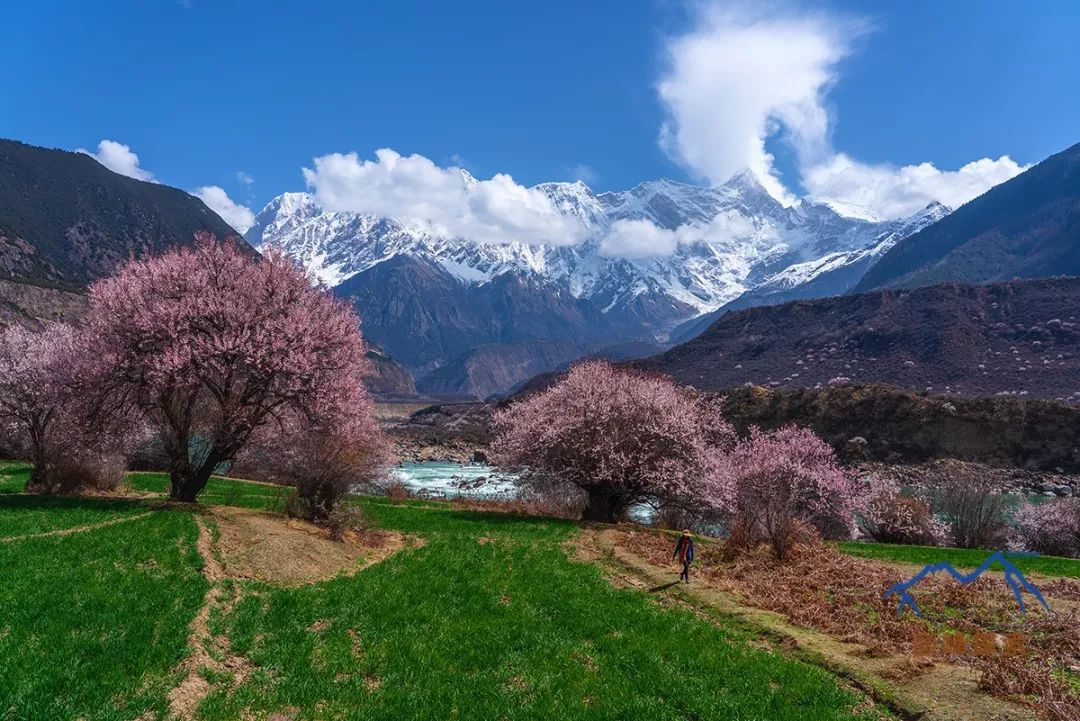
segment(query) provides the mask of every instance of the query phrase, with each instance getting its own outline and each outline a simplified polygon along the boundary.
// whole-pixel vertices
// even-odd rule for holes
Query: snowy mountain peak
[[[850,264],[861,269],[900,239],[943,217],[949,210],[936,202],[911,218],[887,222],[851,214],[808,199],[789,208],[769,194],[756,174],[746,170],[719,187],[702,187],[665,179],[644,182],[627,191],[595,193],[582,181],[541,183],[533,187],[548,198],[557,212],[577,220],[588,232],[585,241],[569,248],[518,243],[495,244],[435,236],[397,220],[360,213],[324,211],[308,193],[285,193],[267,204],[246,236],[254,245],[272,243],[284,249],[330,287],[393,258],[410,258],[429,263],[456,278],[464,286],[484,285],[508,274],[540,283],[576,299],[595,303],[606,316],[619,317],[619,323],[641,324],[661,340],[675,324],[716,309],[758,286],[780,283],[788,289]],[[612,237],[625,230],[618,221],[646,221],[656,227],[655,238]],[[635,251],[622,257],[611,249],[630,248]],[[465,184],[478,182],[463,169]]]

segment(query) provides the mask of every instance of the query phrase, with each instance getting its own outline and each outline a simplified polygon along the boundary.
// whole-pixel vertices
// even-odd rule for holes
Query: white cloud
[[[145,181],[156,182],[152,173],[140,167],[139,156],[131,150],[129,146],[112,140],[104,139],[98,145],[98,152],[95,153],[83,148],[78,148],[76,152],[87,154],[94,158],[101,164],[115,172],[132,178]]]
[[[250,188],[255,182],[253,176],[245,171],[241,170],[236,172],[236,176],[237,180],[244,185]]]
[[[361,212],[390,217],[423,227],[435,233],[482,242],[517,241],[532,244],[572,245],[584,238],[585,229],[577,220],[561,215],[543,192],[520,186],[508,174],[497,174],[488,180],[478,180],[457,167],[441,167],[421,155],[404,156],[386,147],[376,151],[374,160],[361,160],[356,153],[336,153],[314,158],[314,169],[304,167],[303,174],[317,201],[328,210]]]
[[[746,239],[755,234],[757,230],[751,221],[734,211],[729,211],[718,215],[706,226],[687,224],[671,230],[660,227],[649,220],[639,219],[616,220],[600,240],[599,247],[600,255],[636,259],[671,255],[681,246],[702,242],[711,243],[731,243]]]
[[[780,179],[765,142],[779,137],[793,148],[803,187],[818,199],[863,206],[881,217],[896,217],[911,214],[935,199],[954,208],[1024,169],[1008,157],[977,160],[956,171],[943,171],[928,163],[901,167],[865,164],[835,151],[830,140],[831,120],[826,96],[838,77],[840,64],[852,51],[852,42],[870,30],[868,22],[855,17],[818,12],[800,12],[783,5],[763,6],[710,4],[702,7],[691,31],[667,40],[668,67],[658,83],[658,92],[668,117],[661,130],[660,141],[666,152],[699,176],[717,185],[746,167],[754,171],[773,195],[787,202],[794,199]]]
[[[954,171],[941,170],[929,163],[899,167],[863,164],[840,152],[822,164],[804,170],[803,182],[813,197],[828,201],[835,200],[869,209],[886,218],[907,216],[926,206],[933,199],[952,208],[956,208],[1026,169],[1005,155],[996,160],[985,158],[971,162]]]
[[[224,189],[218,186],[203,186],[192,190],[191,194],[199,198],[213,211],[240,233],[246,232],[254,223],[254,214],[250,208],[237,203],[230,198]]]
[[[567,170],[571,180],[580,181],[588,185],[592,185],[598,180],[599,176],[595,169],[586,164],[580,163],[569,167]]]
[[[600,254],[609,257],[640,258],[655,256],[664,256],[672,254],[679,244],[679,231],[664,229],[647,220],[629,219],[615,221],[605,236],[601,239],[599,247]]]

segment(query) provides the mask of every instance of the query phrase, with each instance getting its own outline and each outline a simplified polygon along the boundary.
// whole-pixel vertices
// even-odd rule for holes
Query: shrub
[[[1007,497],[997,492],[997,488],[991,479],[970,468],[958,466],[953,466],[938,475],[933,485],[937,488],[933,504],[935,512],[941,516],[948,527],[948,540],[952,545],[963,548],[999,549],[1005,547],[1008,537],[1008,528],[1006,521],[1009,509],[1009,503]]]
[[[810,430],[789,425],[773,432],[764,432],[756,428],[728,454],[718,453],[714,456],[712,481],[706,501],[720,514],[732,535],[733,544],[754,547],[767,542],[781,561],[806,527],[826,538],[850,537],[854,529],[854,515],[861,503],[861,490],[855,475],[839,466],[832,448]]]
[[[1023,549],[1047,555],[1070,557],[1080,557],[1080,499],[1058,499],[1048,503],[1038,504],[1027,503],[1017,513],[1015,519],[1016,525],[1013,532],[1013,543]]]
[[[872,484],[864,506],[859,514],[859,527],[863,534],[875,541],[887,543],[926,545],[938,545],[946,539],[948,529],[936,520],[930,506],[921,499],[903,494],[894,482],[887,480],[880,480]]]
[[[397,478],[392,478],[385,486],[386,493],[391,502],[396,505],[400,505],[411,496],[411,494],[406,484],[401,480]]]
[[[341,408],[325,409],[319,421],[297,417],[286,419],[281,425],[265,430],[243,456],[244,467],[253,469],[256,476],[296,488],[296,497],[288,504],[288,513],[316,523],[331,525],[339,503],[349,492],[372,487],[383,478],[394,458],[388,440],[377,427],[370,412],[370,400],[366,393],[357,393],[350,403],[343,404]]]

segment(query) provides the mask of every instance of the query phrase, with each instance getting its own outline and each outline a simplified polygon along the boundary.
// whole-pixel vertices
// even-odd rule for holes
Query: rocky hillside
[[[1080,274],[1080,143],[1049,158],[965,205],[938,223],[898,243],[867,272],[858,285],[857,291],[888,287],[912,287],[947,281],[976,282]]]
[[[941,394],[1003,394],[1080,402],[1080,278],[1062,278],[976,285],[949,284],[911,290],[888,290],[737,311],[724,315],[700,336],[662,354],[639,362],[640,367],[661,372],[702,390],[719,390],[749,383],[770,387],[819,387],[852,382],[883,383]]]
[[[773,429],[793,422],[810,427],[832,444],[847,462],[915,463],[941,459],[957,459],[1007,467],[1073,474],[1080,472],[1080,408],[1059,402],[1022,400],[1010,397],[957,398],[936,396],[879,385],[846,385],[819,389],[769,389],[758,386],[743,386],[725,391],[725,414],[740,433],[752,426]]]
[[[128,257],[157,252],[176,244],[191,242],[194,233],[203,229],[224,237],[238,234],[200,200],[181,190],[116,174],[85,154],[37,147],[10,140],[0,140],[0,278],[78,291],[90,281],[107,274]]]

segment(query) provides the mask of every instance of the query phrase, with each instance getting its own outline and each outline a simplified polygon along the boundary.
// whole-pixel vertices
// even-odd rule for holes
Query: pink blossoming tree
[[[526,482],[538,489],[569,485],[581,489],[587,497],[583,518],[611,522],[618,520],[632,503],[656,499],[673,503],[692,497],[701,485],[713,449],[733,443],[735,433],[721,416],[719,402],[702,398],[666,379],[617,368],[605,362],[587,361],[574,366],[566,377],[549,389],[514,403],[496,414],[494,452],[497,463],[521,471]]]
[[[26,450],[33,466],[28,485],[42,487],[48,490],[52,487],[49,470],[55,460],[50,452],[56,447],[54,441],[59,426],[64,422],[61,418],[69,388],[68,375],[74,348],[75,335],[71,327],[63,324],[54,324],[37,333],[20,326],[10,326],[0,336],[0,418],[9,437]]]
[[[363,396],[362,377],[366,371],[358,319],[348,306],[311,285],[307,275],[281,254],[272,251],[259,259],[236,238],[219,243],[212,235],[199,234],[192,248],[177,248],[158,257],[130,261],[113,276],[92,285],[87,320],[87,364],[93,366],[94,390],[101,406],[115,414],[136,411],[144,416],[161,439],[169,460],[172,498],[194,502],[219,464],[231,460],[263,425],[289,416],[318,424],[320,407],[342,405],[337,400]]]
[[[0,421],[9,440],[27,455],[33,466],[26,489],[48,493],[69,492],[92,486],[101,489],[114,487],[122,480],[124,469],[123,446],[125,439],[119,428],[98,418],[81,393],[78,334],[69,326],[55,323],[37,333],[16,325],[0,333]]]
[[[1042,504],[1027,503],[1016,513],[1012,544],[1025,550],[1038,552],[1042,554],[1067,557],[1080,557],[1080,499],[1056,499]]]
[[[787,426],[772,432],[765,432],[755,428],[747,439],[738,443],[732,452],[715,456],[710,477],[710,490],[705,499],[723,516],[736,542],[752,546],[769,542],[776,557],[782,560],[802,529],[812,528],[825,537],[848,537],[854,529],[855,512],[861,505],[861,488],[856,476],[839,465],[831,447],[809,429]]]
[[[880,479],[870,485],[865,502],[859,513],[859,527],[863,534],[877,542],[900,544],[937,545],[945,542],[948,536],[948,528],[936,519],[929,505],[919,498],[904,494],[894,480]]]
[[[240,456],[244,467],[253,469],[258,477],[294,487],[302,503],[298,513],[313,522],[326,523],[335,512],[342,498],[353,489],[371,489],[385,479],[388,468],[395,461],[392,445],[379,428],[373,416],[373,401],[362,387],[349,385],[334,397],[317,399],[313,415],[303,416],[292,412],[266,425],[255,434],[249,447]]]

